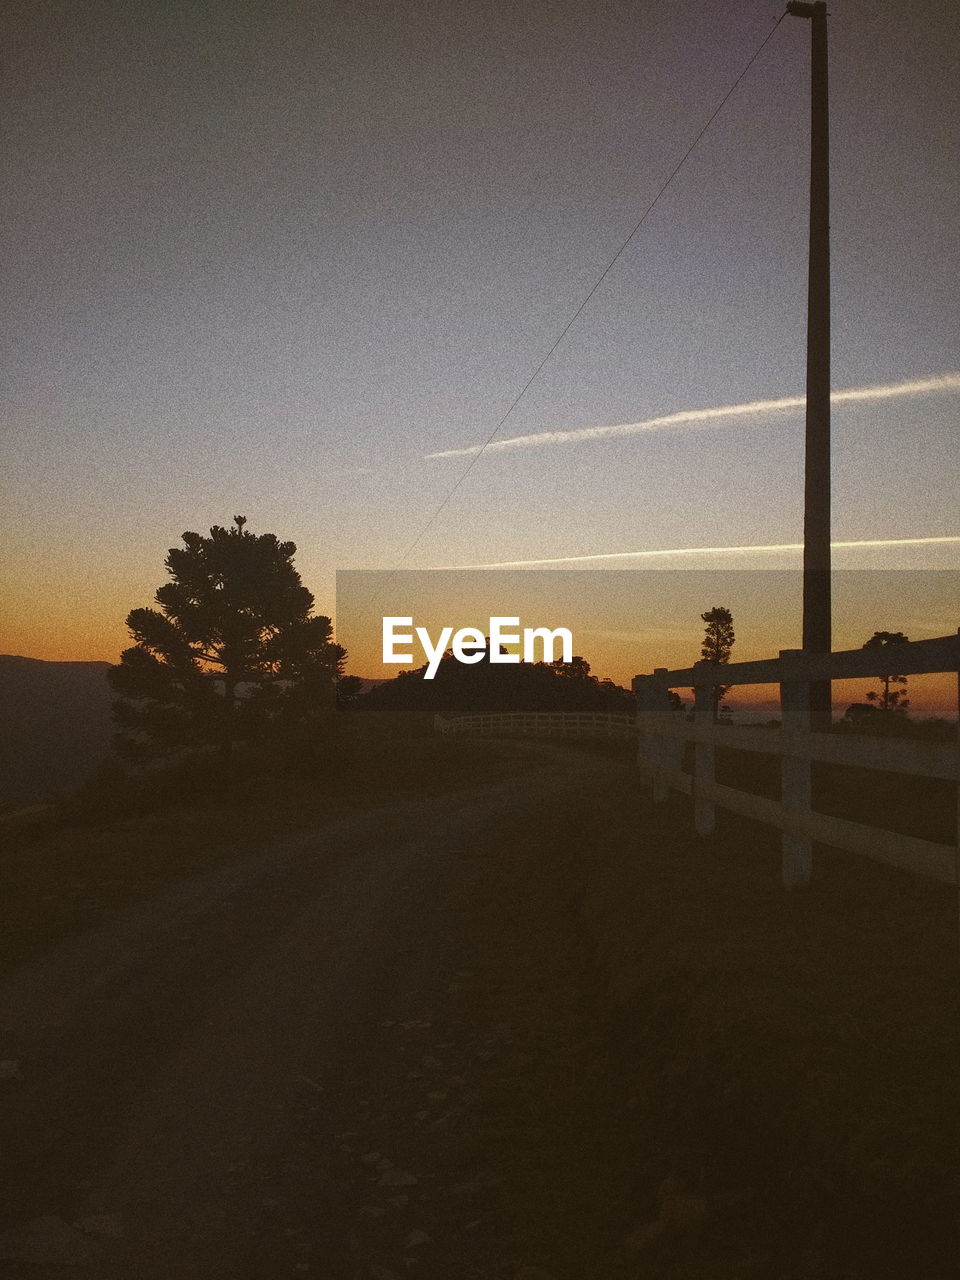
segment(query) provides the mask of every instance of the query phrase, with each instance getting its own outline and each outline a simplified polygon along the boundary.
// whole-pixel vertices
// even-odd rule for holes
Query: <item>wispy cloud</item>
[[[631,560],[717,554],[794,552],[803,551],[803,543],[777,544],[660,549],[618,552],[452,566],[434,566],[445,569],[503,569],[618,560]],[[835,541],[831,544],[834,549],[853,548],[878,548],[949,544],[960,544],[960,535],[843,541]]]
[[[740,404],[680,411],[638,422],[535,433],[495,441],[484,447],[479,445],[428,453],[425,458],[437,459],[469,456],[497,451],[534,448],[616,438],[692,425],[717,424],[748,417],[757,417],[802,409],[806,402],[804,396],[790,396]],[[888,384],[836,391],[831,394],[831,403],[872,402],[903,397],[914,397],[960,391],[960,373],[947,373],[939,375]]]

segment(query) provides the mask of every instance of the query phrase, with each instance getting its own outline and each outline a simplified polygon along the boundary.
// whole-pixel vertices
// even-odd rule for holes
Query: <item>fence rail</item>
[[[626,714],[593,712],[507,712],[464,715],[448,718],[437,715],[434,720],[435,732],[445,736],[472,736],[487,737],[510,736],[539,736],[609,738],[626,739],[636,732],[635,717]]]
[[[721,665],[704,662],[683,670],[656,669],[652,675],[637,676],[632,684],[638,701],[638,762],[642,772],[653,784],[655,801],[664,801],[672,787],[693,797],[695,829],[704,836],[713,833],[716,806],[777,826],[782,832],[783,879],[786,886],[808,884],[812,871],[812,842],[848,850],[952,884],[958,881],[960,849],[819,813],[811,805],[811,764],[817,761],[953,781],[958,784],[958,841],[960,837],[960,744],[937,744],[906,739],[890,740],[857,735],[838,736],[810,729],[809,685],[817,681],[960,671],[960,632],[956,635],[887,647],[821,654],[785,649],[777,659]],[[774,684],[780,687],[782,729],[714,724],[714,688],[718,685]],[[775,801],[717,783],[715,776],[716,746],[774,754],[781,759],[781,800]],[[692,686],[696,695],[692,724],[674,710],[667,694],[671,688]],[[694,743],[693,774],[680,770],[685,741]]]

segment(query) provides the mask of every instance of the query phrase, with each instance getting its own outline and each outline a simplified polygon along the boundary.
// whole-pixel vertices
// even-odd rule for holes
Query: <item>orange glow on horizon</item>
[[[775,657],[781,647],[798,647],[797,573],[632,571],[622,581],[624,591],[635,583],[640,591],[671,584],[661,607],[633,607],[619,598],[615,575],[585,570],[575,574],[517,572],[486,576],[413,571],[384,591],[388,575],[347,573],[344,578],[369,584],[372,594],[361,603],[365,622],[341,600],[337,639],[348,648],[347,672],[369,679],[390,679],[405,667],[383,665],[380,650],[379,617],[388,613],[411,614],[435,636],[441,620],[461,626],[486,622],[488,603],[493,613],[522,614],[522,625],[568,626],[573,633],[574,652],[588,659],[594,674],[628,688],[634,675],[662,667],[681,670],[698,659],[702,628],[698,612],[722,601],[733,609],[737,635],[732,661],[747,661]],[[123,620],[131,608],[150,605],[157,582],[154,574],[150,588],[132,580],[111,582],[109,594],[78,599],[47,584],[42,596],[6,593],[0,652],[55,662],[115,662],[131,641]],[[884,579],[875,571],[839,575],[833,644],[836,649],[857,648],[875,629],[902,629],[914,639],[952,633],[958,574],[944,570],[896,574]],[[957,716],[957,677],[947,674],[910,677],[911,712],[919,716]],[[729,700],[746,706],[775,701],[777,689],[767,686],[737,686]],[[861,700],[876,681],[836,682],[834,706]],[[318,599],[317,613],[335,612]],[[496,604],[498,582],[505,592]],[[422,663],[417,649],[414,667]]]

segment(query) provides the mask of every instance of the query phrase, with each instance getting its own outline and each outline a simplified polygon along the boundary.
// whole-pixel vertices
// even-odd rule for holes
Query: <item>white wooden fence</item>
[[[445,736],[499,737],[504,736],[550,736],[584,738],[627,738],[637,730],[634,716],[625,714],[584,712],[507,712],[464,715],[448,718],[437,715],[434,719],[435,732]]]
[[[656,669],[652,675],[637,676],[632,684],[638,700],[638,760],[642,773],[653,783],[655,800],[665,800],[671,787],[693,797],[695,830],[706,836],[714,830],[716,805],[782,829],[783,882],[789,887],[810,882],[812,842],[853,851],[960,887],[960,853],[957,846],[940,844],[822,814],[811,807],[811,763],[817,761],[947,780],[958,784],[958,824],[960,828],[960,745],[811,731],[809,713],[809,686],[812,682],[899,674],[903,675],[960,671],[960,633],[952,636],[879,648],[820,654],[785,649],[777,659],[719,665],[702,661],[685,670]],[[779,684],[782,725],[780,729],[714,724],[714,688],[718,685]],[[714,767],[717,746],[778,755],[781,759],[781,800],[776,801],[716,783]],[[693,686],[695,693],[693,722],[671,707],[668,690]],[[693,774],[681,771],[684,742],[694,741]]]

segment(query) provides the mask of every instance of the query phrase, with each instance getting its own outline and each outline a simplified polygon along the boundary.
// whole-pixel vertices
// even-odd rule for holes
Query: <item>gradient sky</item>
[[[483,3],[57,5],[34,0],[4,6],[2,239],[8,291],[2,330],[4,466],[2,650],[40,657],[117,659],[128,609],[149,603],[180,534],[247,515],[250,527],[296,541],[298,567],[321,612],[333,611],[335,569],[394,567],[471,459],[426,457],[485,441],[783,9],[779,0]],[[803,395],[806,291],[809,22],[787,17],[502,430],[500,437],[642,422],[680,412]],[[957,227],[960,223],[960,22],[953,0],[919,0],[906,7],[833,0],[830,23],[834,388],[856,390],[960,372]],[[793,543],[801,538],[802,409],[485,454],[407,561],[409,567],[490,563],[647,549]],[[959,535],[958,388],[836,405],[834,537],[849,540]],[[844,564],[958,565],[957,544],[845,554]]]

